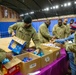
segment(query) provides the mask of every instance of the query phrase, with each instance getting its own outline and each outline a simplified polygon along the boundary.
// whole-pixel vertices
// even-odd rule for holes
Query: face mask
[[[23,26],[26,28],[29,28],[31,25],[27,26]]]
[[[47,26],[48,28],[50,25],[50,23],[45,23]]]
[[[67,25],[67,23],[64,23],[64,25]]]
[[[62,24],[62,22],[58,22],[58,25],[61,26]]]

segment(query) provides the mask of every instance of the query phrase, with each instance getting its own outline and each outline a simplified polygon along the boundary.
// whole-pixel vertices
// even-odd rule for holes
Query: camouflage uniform
[[[31,26],[29,28],[25,28],[24,26],[24,22],[19,22],[17,23],[16,23],[10,26],[8,30],[9,33],[12,33],[15,29],[16,33],[16,36],[20,38],[21,39],[26,41],[26,48],[28,48],[30,43],[31,37],[36,46],[36,48],[38,48],[40,44],[39,41],[37,34],[34,28]]]
[[[65,24],[66,30],[65,38],[66,37],[67,37],[71,35],[70,29],[70,25],[68,23],[66,26]]]
[[[6,53],[1,49],[0,50],[0,71],[1,69],[1,63],[6,57]]]
[[[57,24],[56,24],[53,29],[53,33],[55,36],[56,37],[60,39],[67,37],[65,36],[66,32],[66,27],[64,25],[60,26]]]
[[[50,42],[48,41],[52,38],[49,33],[47,25],[44,23],[41,25],[40,24],[38,35],[40,42],[43,43]]]

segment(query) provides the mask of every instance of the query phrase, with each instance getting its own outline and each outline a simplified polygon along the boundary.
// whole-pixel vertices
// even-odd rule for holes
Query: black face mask
[[[47,27],[51,26],[47,24]]]
[[[67,23],[64,23],[64,25],[67,25]]]
[[[50,26],[50,22],[49,24],[45,23],[48,28]]]
[[[30,28],[31,26],[30,24],[29,26],[25,26],[25,28]]]
[[[62,22],[58,22],[58,25],[61,26],[62,26]]]

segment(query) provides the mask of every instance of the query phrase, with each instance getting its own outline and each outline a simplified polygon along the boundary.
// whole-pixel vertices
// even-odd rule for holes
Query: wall
[[[0,37],[6,37],[10,36],[8,32],[8,27],[14,23],[18,21],[17,20],[21,19],[20,18],[18,13],[13,10],[8,8],[4,6],[0,6]]]
[[[15,11],[12,10],[3,6],[0,6],[0,37],[7,37],[10,36],[7,31],[8,31],[8,27],[16,22],[16,21],[20,19],[20,18],[19,16],[18,13],[15,12]],[[51,24],[50,24],[49,28],[48,28],[51,35],[52,35],[52,29],[53,29],[53,27],[55,24],[57,24],[57,20],[58,18],[68,18],[68,24],[70,22],[70,19],[72,19],[72,18],[70,18],[70,17],[75,17],[75,15],[67,15],[68,16],[52,17],[52,18],[48,18],[51,19]],[[33,27],[36,29],[37,32],[38,32],[39,26],[45,21],[43,21],[44,19],[41,20],[40,18],[39,20],[35,21],[32,22]],[[7,17],[6,16],[4,16],[6,14],[4,13],[5,11],[4,10],[8,10],[8,11],[6,15],[8,15]],[[73,18],[76,21],[76,18]],[[12,15],[14,15],[14,17]],[[4,15],[3,14],[4,14]],[[69,18],[68,17],[69,17]]]
[[[51,36],[52,34],[52,30],[54,25],[57,24],[58,20],[57,19],[53,19],[52,21],[51,19],[51,23],[48,29],[50,33]],[[43,21],[36,21],[32,22],[33,26],[36,30],[36,32],[38,32],[39,26],[43,23],[45,22]],[[69,23],[71,19],[74,19],[76,23],[76,18],[72,18],[68,18],[68,23]]]

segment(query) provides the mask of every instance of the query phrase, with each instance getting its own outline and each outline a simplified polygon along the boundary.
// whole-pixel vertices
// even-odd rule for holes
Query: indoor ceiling
[[[76,5],[75,0],[4,0],[0,0],[1,1],[0,4],[1,5],[3,5],[14,10],[20,14],[20,15],[23,14],[28,15],[28,14],[32,16],[33,19],[44,18],[57,16],[66,15],[72,14],[76,14],[76,10],[75,12],[76,8]],[[65,4],[65,3],[69,3],[70,4]]]

